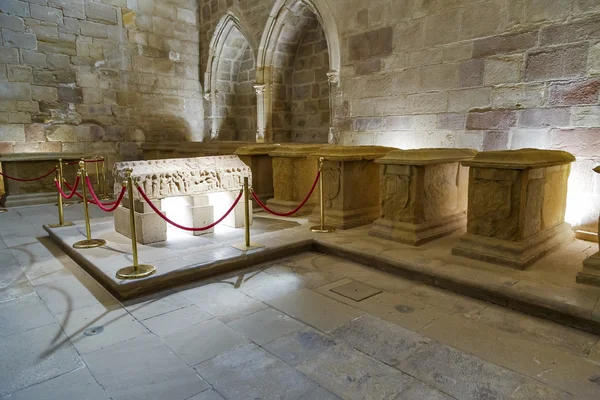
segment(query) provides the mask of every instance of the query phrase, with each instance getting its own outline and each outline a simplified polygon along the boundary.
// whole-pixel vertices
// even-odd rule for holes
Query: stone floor
[[[256,271],[232,276],[202,286],[194,285],[139,301],[119,302],[50,241],[41,225],[55,222],[54,208],[45,206],[14,209],[0,218],[0,399],[21,399],[273,399],[600,399],[600,345],[598,336],[435,287],[391,275],[333,256],[309,251],[262,265]],[[340,245],[358,242],[359,230],[329,237]],[[67,208],[67,219],[77,219],[81,211],[75,206]],[[362,241],[372,252],[378,242]]]

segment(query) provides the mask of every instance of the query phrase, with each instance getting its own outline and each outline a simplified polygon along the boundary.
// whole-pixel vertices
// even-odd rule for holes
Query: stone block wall
[[[254,55],[248,46],[243,54],[238,75],[237,83],[236,104],[236,116],[237,140],[246,141],[256,141],[256,122],[257,120],[256,115],[257,111],[256,106],[256,96],[253,87],[256,75]]]
[[[117,160],[138,158],[141,143],[148,141],[201,139],[203,122],[199,72],[199,33],[197,27],[197,4],[195,0],[2,0],[0,4],[0,147],[0,153],[43,152],[87,152],[106,156],[110,164]]]

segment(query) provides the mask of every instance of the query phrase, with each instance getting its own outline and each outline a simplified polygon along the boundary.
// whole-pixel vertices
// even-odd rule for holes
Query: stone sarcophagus
[[[273,198],[267,201],[267,206],[278,212],[287,212],[297,207],[309,192],[318,171],[318,160],[313,154],[324,144],[284,144],[268,154],[272,157],[273,181]],[[294,216],[311,214],[314,211],[319,199],[319,190],[318,184],[306,205]]]
[[[347,229],[372,223],[379,215],[380,182],[379,177],[379,166],[373,161],[386,155],[392,148],[380,146],[335,146],[331,145],[322,147],[313,154],[318,158],[324,157],[322,173],[324,187],[323,191],[325,207],[325,224],[340,229]]]
[[[596,252],[596,253],[584,260],[582,270],[578,274],[576,278],[577,282],[591,285],[600,286],[600,251]],[[594,168],[594,172],[600,174],[600,165],[599,167]],[[600,248],[600,234],[597,240]],[[600,217],[598,220],[598,226],[600,229]]]
[[[479,153],[474,159],[461,163],[470,168],[469,177],[469,188],[467,233],[461,237],[459,242],[452,250],[453,254],[521,269],[525,268],[566,241],[574,239],[574,233],[569,224],[564,222],[567,192],[567,182],[570,171],[570,165],[575,159],[570,153],[550,150],[522,149],[521,150],[485,152]]]
[[[394,150],[375,162],[381,164],[380,179],[381,183],[380,218],[375,221],[369,234],[375,236],[417,246],[464,228],[466,224],[468,169],[459,163],[464,160],[471,160],[478,152],[471,149],[416,149],[414,150]]]
[[[277,149],[280,144],[255,144],[244,146],[237,149],[235,153],[243,162],[250,167],[252,174],[253,189],[260,199],[264,201],[273,198],[273,165],[271,157],[269,153]]]
[[[132,177],[135,187],[140,186],[149,199],[169,218],[175,222],[187,226],[199,227],[208,225],[225,213],[238,195],[243,185],[243,177],[248,176],[251,184],[251,169],[235,155],[227,156],[205,157],[123,162],[115,163],[113,169],[115,195],[121,191],[121,184],[126,178],[126,170],[132,169]],[[148,206],[135,188],[134,192],[134,204],[136,220],[136,230],[138,241],[143,244],[153,243],[167,240],[167,223]],[[126,236],[130,237],[129,216],[129,201],[125,199],[115,212],[115,229]],[[243,202],[240,202],[222,223],[235,228],[243,226],[244,212]],[[203,232],[194,232],[195,235],[214,232],[214,228]]]

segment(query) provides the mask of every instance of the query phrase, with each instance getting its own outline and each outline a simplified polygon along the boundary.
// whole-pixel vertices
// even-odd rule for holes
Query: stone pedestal
[[[567,182],[570,170],[570,163],[576,159],[567,152],[547,150],[522,149],[513,151],[481,152],[474,159],[461,163],[470,168],[469,185],[467,234],[461,237],[459,242],[452,250],[453,254],[521,269],[525,268],[566,241],[574,239],[574,233],[569,224],[564,222],[566,204]]]
[[[278,212],[285,212],[290,211],[298,206],[303,200],[308,193],[314,182],[318,169],[318,158],[314,156],[315,151],[322,147],[322,144],[283,144],[278,148],[268,154],[272,157],[273,179],[273,198],[267,201],[267,205],[274,210]],[[299,216],[311,214],[315,209],[318,203],[319,197],[319,188],[318,184],[306,205],[294,216]]]
[[[199,227],[206,226],[214,222],[214,211],[213,206],[209,204],[209,199],[208,195],[201,195],[197,196],[172,197],[161,200],[162,207],[167,212],[170,219],[179,224],[188,227]],[[197,236],[214,232],[214,228],[203,231],[183,231],[191,235]]]
[[[414,150],[394,150],[375,162],[380,164],[381,199],[380,218],[375,221],[369,235],[417,246],[432,240],[449,234],[466,226],[468,167],[461,166],[460,161],[472,159],[478,152],[471,149],[418,149]]]
[[[588,258],[584,260],[582,270],[578,274],[576,278],[577,282],[591,285],[600,286],[600,251],[594,254]],[[600,173],[600,166],[593,169],[595,173]],[[598,223],[598,231],[600,231],[600,217]],[[597,237],[598,243],[600,247],[600,238]]]
[[[149,205],[142,200],[134,200],[134,205],[136,229],[136,238],[138,243],[145,244],[149,244],[166,241],[167,237],[167,222],[165,221],[151,209]],[[129,200],[124,198],[123,203],[114,211],[114,223],[116,232],[117,232],[131,239]],[[162,212],[161,205],[161,200],[153,200],[153,204],[158,207]],[[168,217],[172,217],[165,212]]]
[[[313,154],[318,158],[323,156],[324,160],[322,175],[324,187],[325,219],[325,225],[331,226],[337,229],[347,229],[372,223],[379,215],[380,182],[379,177],[379,166],[373,161],[384,156],[393,148],[378,146],[323,146]],[[317,217],[314,222],[319,222]]]
[[[272,159],[269,153],[277,149],[280,145],[276,144],[256,144],[238,148],[235,153],[245,164],[249,166],[252,172],[252,183],[254,191],[262,201],[266,201],[274,197],[273,180],[273,164]]]
[[[229,192],[211,193],[207,195],[208,199],[214,210],[214,219],[217,219],[224,215],[231,206],[240,192]],[[244,228],[244,199],[243,194],[241,199],[233,210],[220,224],[234,228]],[[252,206],[251,201],[249,201],[250,207],[249,206],[250,216],[250,224],[251,226],[253,221]]]

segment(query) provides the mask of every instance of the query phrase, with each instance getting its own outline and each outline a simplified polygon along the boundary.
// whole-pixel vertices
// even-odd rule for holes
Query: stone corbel
[[[261,143],[265,142],[265,130],[266,126],[265,105],[265,101],[264,97],[266,88],[266,84],[257,84],[253,86],[256,92],[257,100],[257,125],[256,142]]]
[[[339,72],[335,70],[330,70],[330,71],[326,73],[330,85],[337,87],[339,83]]]

